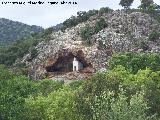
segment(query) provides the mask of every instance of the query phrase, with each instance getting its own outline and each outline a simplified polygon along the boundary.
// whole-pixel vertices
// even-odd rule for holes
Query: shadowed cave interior
[[[47,72],[50,73],[62,73],[60,74],[71,72],[73,71],[73,62],[74,58],[76,58],[78,62],[79,61],[81,64],[82,62],[83,68],[84,69],[88,67],[91,67],[91,64],[89,64],[85,61],[83,57],[79,55],[75,56],[71,53],[70,52],[67,56],[63,56],[59,57],[55,63],[51,66],[47,66],[46,69]]]

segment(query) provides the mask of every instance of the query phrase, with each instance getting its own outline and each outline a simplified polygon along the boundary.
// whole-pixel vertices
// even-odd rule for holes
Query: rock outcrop
[[[138,46],[135,45],[141,41],[139,41],[142,37],[144,40],[148,38],[149,33],[153,30],[160,31],[160,26],[158,22],[152,18],[147,14],[142,13],[138,12],[135,12],[128,14],[122,11],[114,11],[111,13],[105,14],[102,16],[97,17],[97,19],[91,19],[84,23],[82,23],[74,27],[66,29],[65,32],[57,31],[59,32],[54,32],[51,36],[51,40],[48,42],[43,42],[39,43],[36,47],[38,53],[37,57],[30,60],[30,54],[28,54],[24,57],[22,61],[26,63],[30,67],[29,73],[31,77],[35,79],[39,79],[43,78],[47,74],[46,67],[54,65],[59,58],[67,56],[72,55],[82,60],[87,65],[91,68],[93,73],[100,71],[106,70],[107,66],[107,60],[111,57],[113,53],[130,51],[135,52],[139,50],[144,51]],[[104,18],[108,25],[108,27],[102,30],[96,34],[92,36],[91,40],[93,44],[92,46],[88,46],[84,44],[82,39],[80,36],[80,31],[85,25],[87,23],[93,26],[99,18]],[[160,52],[160,47],[158,42],[148,42],[149,49],[145,50],[148,52]]]

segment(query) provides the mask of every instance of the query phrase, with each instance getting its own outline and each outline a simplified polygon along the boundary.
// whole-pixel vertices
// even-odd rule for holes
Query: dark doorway
[[[69,72],[73,71],[73,60],[74,56],[73,55],[69,55],[67,56],[58,58],[56,62],[53,66],[46,67],[47,72]]]
[[[64,74],[69,72],[76,71],[76,66],[73,66],[73,63],[74,57],[83,64],[83,67],[84,69],[88,67],[92,67],[90,63],[89,65],[84,59],[82,55],[81,57],[81,53],[79,57],[78,55],[76,56],[75,56],[71,53],[70,53],[65,56],[60,56],[57,60],[52,66],[47,66],[46,68],[47,74],[48,76],[52,75],[51,76]]]

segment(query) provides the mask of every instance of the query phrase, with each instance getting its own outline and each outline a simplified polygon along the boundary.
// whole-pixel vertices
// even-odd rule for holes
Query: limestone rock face
[[[32,60],[28,60],[30,55],[28,54],[24,57],[22,61],[26,63],[30,67],[29,74],[32,78],[37,80],[43,78],[47,74],[46,67],[52,66],[56,63],[58,59],[72,55],[76,57],[85,62],[85,64],[92,68],[92,72],[102,71],[107,68],[107,61],[113,53],[121,52],[130,51],[134,52],[141,48],[134,45],[138,43],[140,38],[147,39],[150,32],[154,29],[160,32],[160,26],[156,20],[152,19],[149,15],[142,13],[138,12],[134,12],[130,14],[126,14],[125,12],[121,11],[113,11],[112,13],[104,14],[103,16],[97,17],[98,18],[93,20],[91,19],[85,23],[81,23],[74,27],[66,29],[65,32],[58,31],[51,34],[51,40],[48,42],[43,42],[39,43],[36,47],[38,53],[37,57],[33,58]],[[80,36],[80,31],[85,25],[87,23],[93,26],[99,18],[104,18],[108,25],[108,27],[102,30],[96,34],[92,36],[91,41],[93,42],[93,46],[88,46],[84,44],[82,39]],[[159,52],[160,48],[158,43],[150,42],[148,46],[150,47],[148,51],[155,52]]]

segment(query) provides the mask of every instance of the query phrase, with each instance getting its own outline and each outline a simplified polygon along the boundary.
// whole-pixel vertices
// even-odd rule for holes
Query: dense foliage
[[[89,24],[86,24],[84,28],[81,29],[80,34],[81,38],[88,44],[90,44],[94,41],[90,41],[90,40],[92,36],[93,35],[97,33],[103,29],[104,28],[108,26],[108,25],[104,18],[99,18],[101,19],[97,21],[94,26],[90,26]]]
[[[153,0],[141,0],[141,8],[146,9],[152,4],[154,3]]]
[[[151,41],[155,41],[159,39],[160,35],[160,33],[155,30],[154,30],[149,34],[149,38],[147,38]]]
[[[25,64],[12,64],[19,58],[23,57],[26,53],[30,52],[32,60],[37,54],[36,45],[43,40],[47,42],[50,38],[53,28],[49,28],[41,33],[35,33],[28,37],[24,38],[8,47],[0,50],[0,64],[5,64],[0,66],[0,120],[156,120],[160,119],[160,55],[152,53],[134,54],[136,53],[123,53],[115,54],[108,62],[109,70],[103,73],[99,73],[84,81],[78,81],[68,84],[64,84],[61,82],[45,79],[38,82],[34,82],[21,74],[27,74]],[[102,8],[99,10],[91,10],[87,12],[78,12],[77,16],[73,16],[65,21],[62,26],[62,30],[75,26],[80,23],[89,20],[90,17],[96,15],[101,15],[110,11],[112,9],[106,8]],[[88,24],[81,30],[80,34],[84,41],[90,44],[91,43],[90,39],[92,35],[97,33],[109,25],[102,17],[92,26]],[[154,31],[150,33],[148,40],[155,41],[160,37],[158,32]],[[143,7],[142,9],[153,10],[151,4],[141,0]],[[125,7],[129,7],[133,1],[120,0],[127,3],[120,3]],[[141,44],[142,49],[148,49],[144,40]],[[5,67],[4,65],[8,66],[12,66],[12,70]]]
[[[119,4],[120,5],[126,9],[128,9],[130,7],[134,0],[121,0]]]
[[[81,11],[77,12],[77,16],[72,16],[68,19],[63,22],[63,25],[62,30],[65,30],[66,28],[70,28],[79,24],[80,23],[84,22],[88,20],[89,20],[90,17],[96,15],[101,15],[105,13],[107,13],[113,11],[113,10],[107,7],[104,7],[100,8],[100,10],[89,10],[88,12],[84,11]]]
[[[81,37],[87,44],[91,44],[92,42],[90,40],[92,36],[95,32],[94,27],[92,27],[88,24],[87,23],[83,29],[81,29],[80,33]]]
[[[34,82],[23,76],[18,76],[14,74],[4,66],[0,65],[0,119],[3,120],[69,120],[133,120],[158,120],[160,113],[160,91],[159,87],[160,83],[160,73],[157,61],[159,61],[158,55],[154,54],[146,54],[145,61],[141,60],[145,55],[137,55],[129,53],[127,54],[122,54],[116,55],[113,59],[115,65],[111,64],[109,71],[102,73],[98,73],[92,77],[85,81],[76,81],[69,84],[63,84],[63,83],[50,80],[43,80],[39,82]],[[141,67],[135,69],[136,66],[133,66],[132,62],[134,57],[137,60],[134,63],[138,62],[144,65],[143,62],[146,61],[153,63],[157,63],[157,69],[153,69],[151,64],[144,64],[147,68],[141,69]],[[131,59],[127,59],[127,55],[131,57]],[[133,75],[133,71],[139,69],[134,73]],[[148,57],[150,58],[146,59]]]
[[[30,53],[31,53],[31,59],[35,57],[36,56],[38,51],[35,48],[35,47],[38,43],[42,41],[46,41],[46,42],[50,39],[50,35],[52,32],[52,28],[49,28],[40,33],[34,33],[30,36],[22,39],[15,42],[9,46],[5,48],[0,49],[0,64],[6,64],[4,65],[9,66],[13,65],[14,62],[15,64],[16,59],[19,58],[23,57],[25,54]]]
[[[160,55],[158,54],[148,53],[144,54],[128,53],[122,53],[114,55],[110,61],[109,62],[110,69],[112,69],[118,65],[122,65],[123,66],[127,69],[131,71],[133,73],[137,73],[139,69],[145,70],[143,69],[149,68],[154,71],[160,71]]]
[[[30,26],[29,25],[18,22],[12,21],[7,19],[1,18],[0,19],[0,37],[1,35],[0,40],[0,47],[3,47],[8,45],[17,40],[19,40],[30,35],[32,34],[30,33],[34,33],[41,32],[43,31],[43,28],[34,25]]]
[[[159,5],[153,2],[155,1],[151,0],[140,0],[141,3],[139,7],[136,9],[132,8],[134,9],[129,9],[132,4],[134,1],[137,2],[134,0],[120,0],[119,6],[120,4],[123,8],[124,6],[125,11],[126,10],[126,8],[128,13],[133,12],[143,12],[148,14],[159,22],[160,22],[160,5]]]

